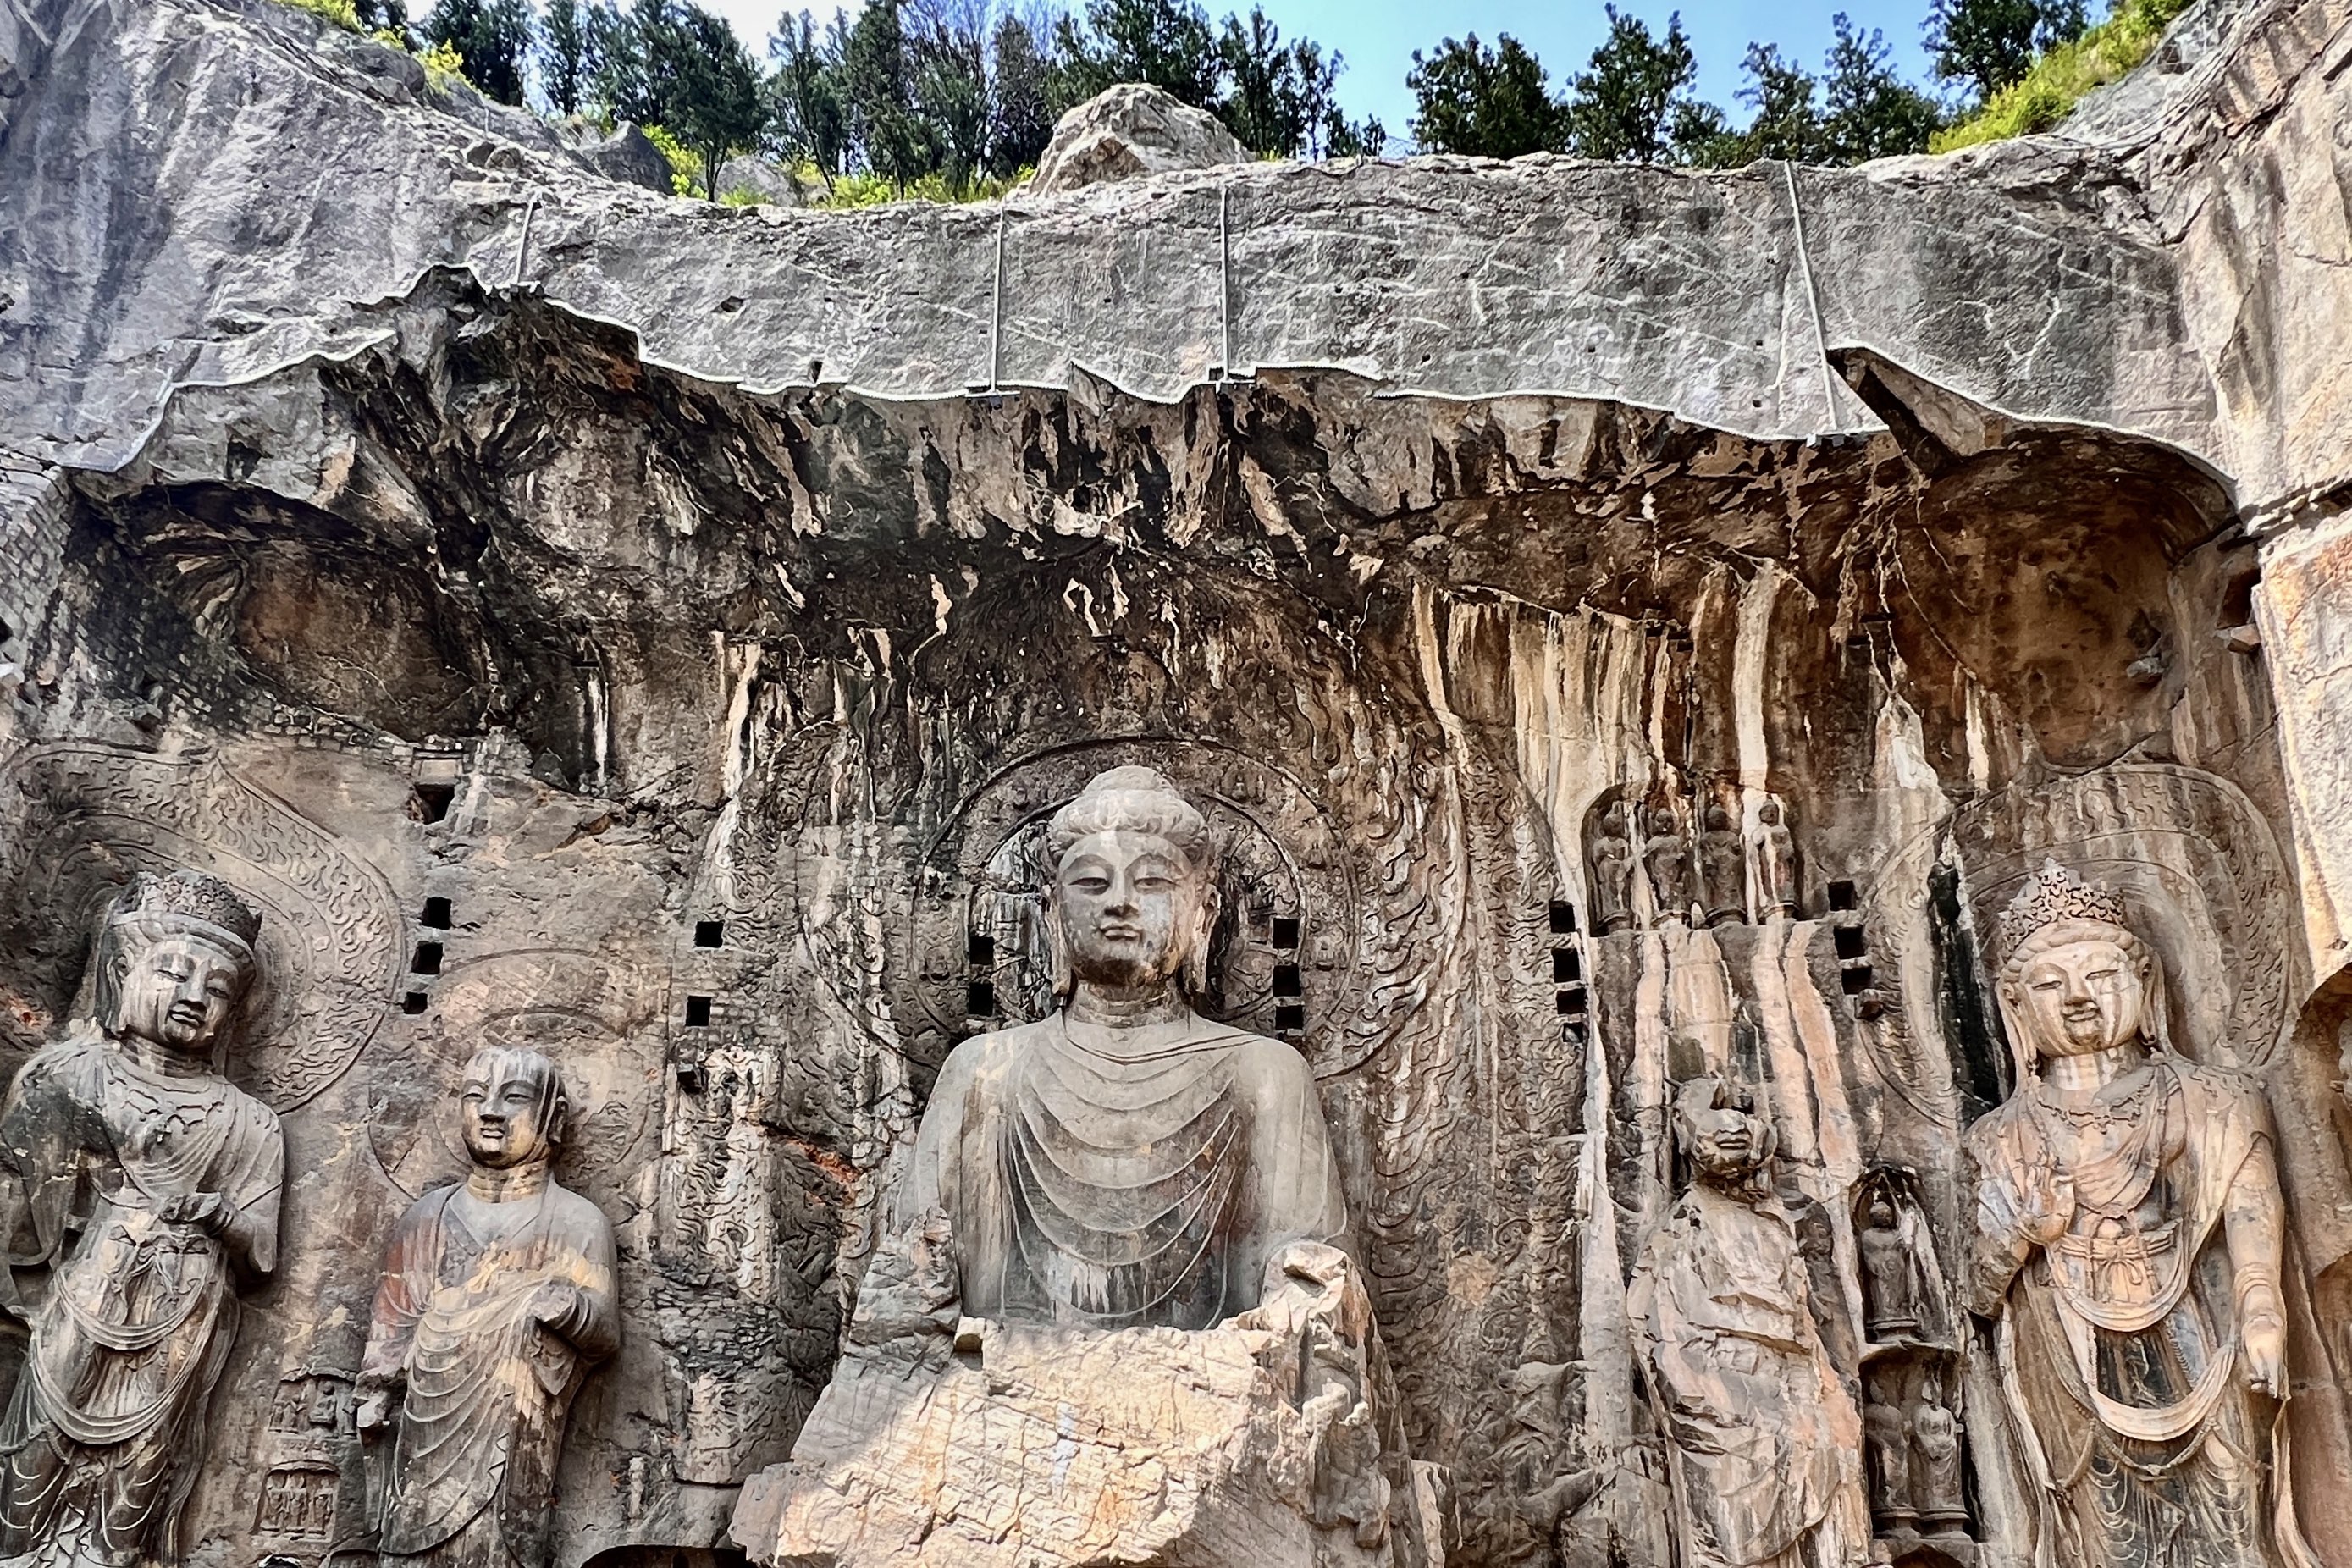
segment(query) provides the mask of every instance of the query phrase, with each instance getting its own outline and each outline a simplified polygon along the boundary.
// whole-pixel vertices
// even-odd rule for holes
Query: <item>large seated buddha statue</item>
[[[1230,1561],[1333,1568],[1423,1568],[1437,1559],[1442,1478],[1406,1457],[1393,1387],[1350,1245],[1338,1168],[1311,1072],[1294,1047],[1203,1018],[1197,1011],[1218,904],[1213,834],[1202,815],[1156,772],[1127,766],[1099,774],[1050,819],[1044,858],[1058,1007],[1045,1019],[968,1039],[943,1064],[861,1287],[845,1354],[786,1463],[753,1479],[735,1513],[734,1536],[760,1561],[918,1568],[992,1568],[1084,1562]]]
[[[942,1213],[954,1237],[967,1315],[1012,1321],[1200,1329],[1258,1305],[1269,1264],[1280,1279],[1286,1248],[1300,1243],[1344,1246],[1345,1207],[1313,1077],[1295,1047],[1202,1018],[1192,1004],[1205,984],[1209,933],[1218,912],[1210,832],[1202,816],[1156,773],[1130,766],[1102,773],[1053,817],[1047,833],[1048,912],[1060,1007],[1045,1019],[968,1039],[947,1058],[920,1127],[911,1171],[892,1210],[899,1228]]]

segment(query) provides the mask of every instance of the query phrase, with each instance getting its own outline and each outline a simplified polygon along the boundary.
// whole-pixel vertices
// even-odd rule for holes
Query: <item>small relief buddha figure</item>
[[[1643,859],[1647,869],[1660,922],[1688,922],[1698,897],[1694,881],[1691,848],[1674,809],[1664,805],[1654,807],[1648,815],[1649,836],[1643,846]]]
[[[31,1058],[16,1073],[0,1114],[0,1201],[14,1255],[0,1274],[6,1309],[30,1322],[29,1344],[0,1433],[0,1559],[110,1568],[178,1560],[177,1518],[205,1460],[211,1396],[237,1332],[237,1283],[275,1270],[285,1149],[277,1116],[222,1077],[218,1066],[255,980],[259,918],[225,884],[208,876],[137,874],[100,931],[93,957],[94,1016]],[[46,1293],[30,1308],[18,1296],[17,1272],[46,1275]]]
[[[1620,802],[1603,814],[1597,824],[1591,847],[1593,879],[1591,894],[1596,931],[1610,935],[1630,928],[1635,918],[1631,889],[1636,857],[1629,819],[1631,808]]]
[[[2267,1112],[2260,1089],[2234,1073],[2186,1061],[2168,1047],[2161,972],[2114,892],[2083,883],[2052,861],[2030,880],[2002,918],[1999,1001],[2020,1058],[2018,1091],[1967,1133],[1977,1201],[1969,1263],[1971,1308],[2001,1320],[2000,1359],[2061,1568],[2179,1563],[2187,1568],[2307,1568],[2313,1562],[2277,1489],[2286,1483],[2272,1447],[2278,1402],[2288,1394],[2281,1272],[2285,1215]]]
[[[1699,1078],[1683,1087],[1674,1110],[1677,1143],[1693,1169],[1693,1184],[1647,1240],[1632,1279],[1627,1303],[1642,1363],[1668,1445],[1674,1492],[1684,1517],[1677,1533],[1692,1568],[1842,1568],[1861,1559],[1869,1529],[1860,1470],[1866,1432],[1852,1394],[1830,1357],[1815,1312],[1796,1226],[1771,1191],[1768,1173],[1776,1139],[1744,1091],[1719,1079]]]
[[[551,1181],[549,1169],[565,1131],[569,1105],[558,1069],[544,1055],[527,1049],[491,1047],[476,1054],[461,1079],[457,1112],[473,1170],[465,1182],[426,1194],[400,1220],[384,1265],[360,1376],[358,1426],[367,1432],[398,1420],[386,1475],[378,1552],[383,1562],[426,1562],[437,1568],[546,1568],[561,1452],[570,1405],[592,1369],[619,1347],[613,1229],[595,1205]]]
[[[1328,1273],[1332,1247],[1346,1248],[1347,1219],[1335,1162],[1311,1073],[1296,1047],[1200,1017],[1190,1000],[1205,988],[1209,936],[1218,910],[1210,829],[1201,814],[1154,771],[1123,766],[1100,774],[1050,820],[1046,904],[1060,1006],[1045,1019],[961,1043],[943,1065],[892,1208],[892,1232],[921,1243],[943,1215],[960,1272],[961,1312],[977,1318],[1109,1329],[1151,1326],[1201,1329],[1258,1307],[1295,1273]],[[946,1310],[936,1280],[902,1311],[917,1316]],[[867,1288],[897,1278],[886,1247]],[[861,1314],[901,1312],[862,1295]]]
[[[1798,871],[1793,835],[1784,820],[1784,809],[1778,801],[1767,799],[1758,807],[1758,825],[1749,840],[1759,916],[1794,920],[1799,912]]]

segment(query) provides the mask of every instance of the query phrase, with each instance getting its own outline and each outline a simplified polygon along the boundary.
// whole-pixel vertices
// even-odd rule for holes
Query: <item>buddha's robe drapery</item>
[[[18,1208],[18,1266],[53,1266],[46,1297],[32,1314],[29,1349],[0,1434],[0,1558],[65,1561],[73,1554],[109,1564],[176,1560],[176,1521],[202,1461],[209,1397],[233,1344],[238,1315],[232,1265],[274,1269],[285,1145],[276,1114],[216,1075],[173,1076],[146,1068],[91,1028],[39,1051],[20,1071],[0,1112],[0,1171]],[[159,1217],[174,1197],[219,1193],[242,1214],[251,1255],[236,1258],[227,1239],[197,1225]]]
[[[429,1193],[410,1207],[394,1235],[375,1302],[362,1377],[404,1381],[405,1391],[389,1476],[378,1546],[385,1557],[423,1558],[457,1568],[544,1568],[563,1429],[572,1399],[593,1364],[617,1348],[619,1332],[612,1227],[593,1204],[550,1181],[530,1195],[488,1202],[462,1184]],[[530,1310],[549,1286],[573,1286],[562,1310],[542,1325]]]
[[[1967,1138],[1980,1193],[1972,1248],[1974,1309],[2000,1318],[2001,1366],[2053,1510],[2059,1561],[2070,1568],[2128,1563],[2146,1568],[2312,1568],[2290,1509],[2266,1480],[2272,1425],[2244,1384],[2236,1289],[2238,1271],[2252,1267],[2277,1281],[2284,1233],[2267,1115],[2258,1089],[2232,1074],[2157,1054],[2139,1086],[2077,1114],[2037,1102],[2031,1084],[1972,1126]],[[2028,1210],[2027,1182],[2070,1175],[2076,1201],[2069,1232],[2017,1264],[2018,1217]]]
[[[1694,1537],[1685,1542],[1696,1568],[1756,1568],[1838,1563],[1867,1538],[1859,1478],[1860,1417],[1821,1341],[1806,1287],[1807,1270],[1791,1226],[1769,1198],[1750,1202],[1701,1184],[1678,1201],[1646,1245],[1629,1288],[1628,1309],[1645,1340],[1645,1361],[1669,1440],[1674,1487],[1690,1519]]]
[[[1129,1059],[1077,1044],[1059,1016],[964,1042],[943,1067],[919,1130],[911,1167],[894,1201],[893,1225],[912,1226],[934,1210],[949,1216],[961,1271],[962,1310],[976,1317],[1112,1328],[1158,1325],[1199,1330],[1258,1304],[1265,1264],[1284,1245],[1303,1240],[1347,1247],[1345,1203],[1312,1075],[1296,1049],[1280,1042],[1197,1020],[1188,1038]]]

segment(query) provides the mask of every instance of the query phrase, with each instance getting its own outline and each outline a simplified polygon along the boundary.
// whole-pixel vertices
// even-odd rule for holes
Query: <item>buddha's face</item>
[[[114,1033],[149,1041],[180,1056],[206,1060],[237,1005],[251,975],[246,958],[196,933],[173,932],[143,942],[126,936],[122,974],[115,989]]]
[[[2114,941],[2092,938],[2054,944],[2032,955],[2019,976],[2008,988],[2010,1004],[2022,1020],[2037,1057],[2081,1057],[2111,1049],[2142,1035],[2147,1002],[2145,964]]]
[[[1692,1162],[1701,1174],[1720,1178],[1738,1178],[1757,1170],[1768,1153],[1766,1128],[1759,1119],[1737,1103],[1696,1110],[1686,1113],[1687,1144]]]
[[[513,1168],[551,1153],[553,1129],[547,1124],[552,1109],[543,1069],[526,1059],[520,1063],[488,1055],[470,1064],[459,1091],[462,1133],[468,1153],[479,1164],[493,1169]]]
[[[1078,839],[1060,859],[1054,888],[1075,979],[1123,989],[1160,984],[1175,976],[1205,934],[1210,895],[1203,876],[1176,846],[1160,835],[1114,828]]]

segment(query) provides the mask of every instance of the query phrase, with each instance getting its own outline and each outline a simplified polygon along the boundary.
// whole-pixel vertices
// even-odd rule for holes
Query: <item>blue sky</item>
[[[1348,67],[1339,84],[1340,99],[1352,115],[1379,114],[1392,135],[1405,135],[1412,101],[1403,81],[1414,48],[1428,49],[1444,37],[1474,32],[1487,43],[1507,32],[1538,55],[1557,89],[1582,67],[1607,28],[1601,0],[1533,5],[1522,0],[1453,0],[1435,5],[1402,0],[1261,0],[1268,15],[1288,37],[1303,34],[1343,53]],[[1842,0],[1689,0],[1678,6],[1698,57],[1700,92],[1742,121],[1748,112],[1734,97],[1742,83],[1738,65],[1750,40],[1774,43],[1817,72],[1832,37],[1832,16],[1843,9],[1861,30],[1882,30],[1900,68],[1915,79],[1925,79],[1919,28],[1927,0],[1889,6]],[[781,0],[701,0],[729,16],[759,57],[783,7]],[[1626,8],[1661,30],[1674,5],[1636,2]],[[1246,6],[1229,0],[1205,0],[1213,18]],[[821,19],[835,8],[827,0],[804,0]]]

